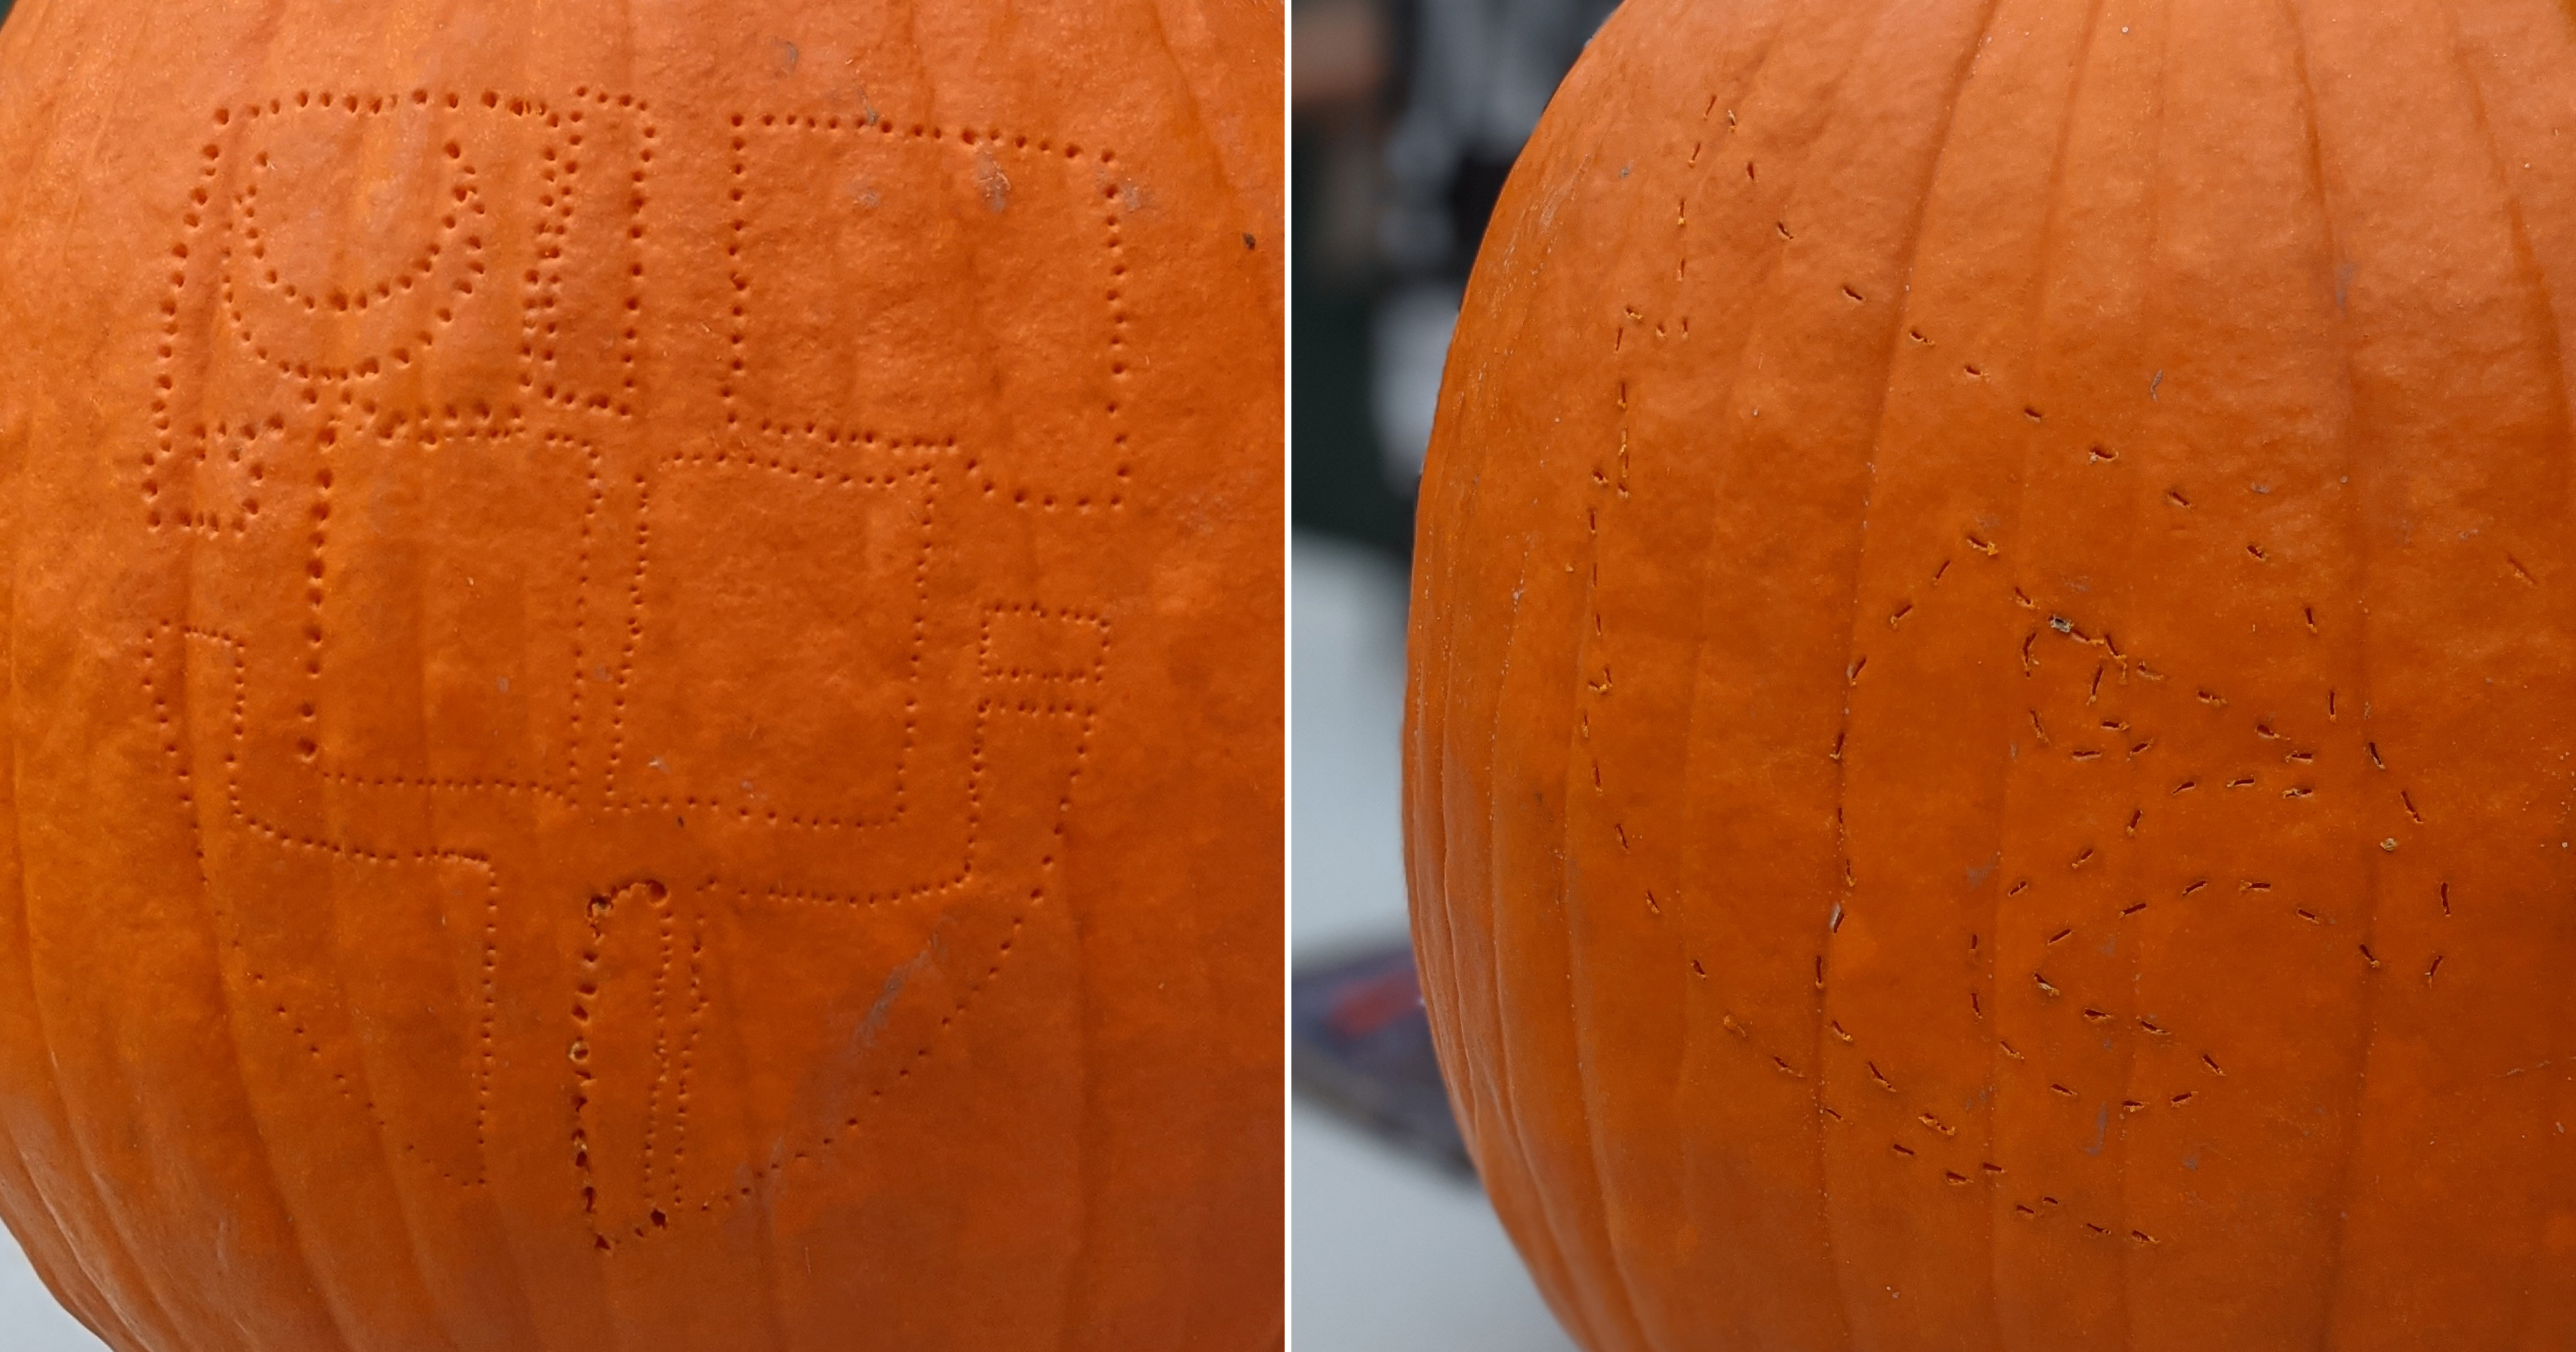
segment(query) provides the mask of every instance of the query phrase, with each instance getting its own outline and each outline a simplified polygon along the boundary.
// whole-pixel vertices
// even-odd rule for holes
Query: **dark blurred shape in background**
[[[1410,552],[1412,503],[1447,345],[1468,269],[1511,164],[1566,70],[1613,5],[1612,0],[1295,0],[1292,10],[1293,88],[1293,518],[1297,525],[1404,555]]]

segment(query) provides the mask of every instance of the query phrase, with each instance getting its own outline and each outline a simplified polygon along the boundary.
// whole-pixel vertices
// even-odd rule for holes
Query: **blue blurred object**
[[[1472,1177],[1473,1171],[1441,1079],[1411,949],[1405,944],[1312,969],[1291,979],[1292,1068],[1300,1089],[1384,1138],[1455,1174]]]

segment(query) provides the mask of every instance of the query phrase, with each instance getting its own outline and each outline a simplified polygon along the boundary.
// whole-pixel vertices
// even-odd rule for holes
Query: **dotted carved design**
[[[1992,517],[1958,521],[1949,548],[1923,560],[1894,594],[1863,594],[1843,681],[1852,692],[1881,677],[1870,657],[1898,651],[1944,614],[2011,617],[2009,647],[1984,669],[2020,675],[2023,694],[2012,729],[2015,776],[2046,772],[2063,819],[1993,861],[1972,871],[1972,885],[2000,889],[1996,924],[1968,933],[1951,999],[1984,1038],[1995,1071],[1985,1090],[2063,1109],[2100,1152],[2105,1131],[2150,1114],[2188,1114],[2244,1086],[2245,1071],[2230,1079],[2226,1035],[2146,1006],[2127,982],[2106,982],[2088,956],[2137,951],[2156,912],[2182,906],[2273,926],[2375,980],[2453,981],[2438,947],[2400,953],[2373,946],[2366,898],[2284,870],[2200,864],[2161,833],[2187,809],[2215,796],[2231,819],[2278,822],[2283,840],[2318,835],[2313,816],[2338,793],[2365,794],[2346,854],[2395,855],[2432,809],[2367,731],[2361,694],[2320,682],[2278,713],[2245,712],[2230,702],[2228,681],[2125,646],[2076,587],[2056,595],[2028,582]],[[1738,114],[1711,97],[1680,167],[1689,191],[1669,200],[1672,248],[1648,279],[1657,299],[1619,297],[1603,321],[1614,432],[1594,451],[1577,539],[1594,546],[1576,581],[1583,601],[1571,782],[1602,806],[1609,848],[1628,853],[1634,823],[1617,820],[1618,765],[1595,740],[1595,720],[1618,700],[1614,636],[1599,604],[1599,539],[1632,502],[1632,397],[1693,333],[1683,290],[1693,277],[1694,231],[1752,231],[1726,242],[1766,283],[1815,289],[1783,300],[1783,308],[1877,324],[1905,296],[1778,264],[1803,230],[1752,154],[1737,147]],[[1837,935],[1864,897],[1838,792],[1835,842],[1843,884],[1809,961],[1821,1039],[1808,1027],[1757,1027],[1699,955],[1683,952],[1693,992],[1742,1058],[1743,1073],[1805,1082],[1826,1132],[1888,1132],[1880,1162],[1937,1190],[1985,1191],[2020,1221],[2071,1224],[2095,1239],[2142,1246],[2172,1242],[2121,1215],[2117,1193],[2082,1200],[2046,1163],[2013,1156],[2014,1140],[1980,1142],[1954,1084],[1907,1060],[1902,1030],[1847,1026],[1828,997]],[[1891,333],[1901,359],[1935,365],[1973,401],[1996,400],[1993,422],[2053,441],[2078,475],[2133,472],[2116,439],[2066,439],[2042,400],[2010,395],[2001,362],[1977,353],[1947,354],[1938,324],[1899,320]],[[2215,566],[2276,571],[2295,561],[2280,543],[2255,533],[2216,544]],[[2135,498],[2183,522],[2209,490],[2182,482],[2136,486]],[[1666,879],[1634,897],[1636,924],[1664,927],[1680,908],[1681,887]],[[2309,604],[2264,616],[2264,628],[2319,641],[2329,626]],[[2392,902],[2450,916],[2457,901],[2448,880]],[[2057,1063],[2039,1040],[2103,1052],[2088,1072]],[[1849,701],[1832,744],[1814,749],[1841,771],[1854,731]],[[2522,561],[2498,550],[2497,569],[2533,584]],[[2007,1008],[2024,1041],[1999,1030]],[[1749,421],[1763,416],[1757,402],[1734,410]]]
[[[481,1186],[505,1101],[513,967],[546,960],[511,936],[556,923],[571,942],[562,1104],[572,1178],[596,1243],[609,1249],[730,1203],[859,1136],[867,1113],[917,1077],[1036,933],[1110,673],[1111,617],[1029,581],[983,578],[949,541],[1094,517],[1124,508],[1136,353],[1124,215],[1136,202],[1112,151],[1004,131],[772,112],[666,130],[645,98],[584,87],[556,99],[461,91],[306,91],[218,108],[181,215],[154,334],[150,446],[135,458],[143,527],[189,568],[201,549],[235,562],[141,640],[142,688],[228,944],[227,981],[369,1129],[450,1184]],[[963,183],[995,204],[969,228],[1020,228],[1001,206],[1015,194],[1088,219],[1079,338],[1049,356],[1085,364],[1082,454],[985,436],[822,397],[808,407],[751,391],[766,303],[785,281],[756,248],[754,193],[812,190],[758,155],[765,137],[864,162],[910,186]],[[686,1165],[709,1148],[689,1104],[725,995],[724,927],[920,913],[954,923],[951,972],[905,1006],[918,1030],[862,1066],[846,1104],[765,1124],[778,1146],[765,1158]],[[282,975],[255,897],[226,876],[259,858],[374,874],[471,923],[462,1072],[474,1088],[470,1149],[429,1139],[371,1084],[353,996]],[[711,366],[661,368],[657,305],[702,279],[647,271],[667,134],[722,137],[718,184],[732,195]],[[723,866],[687,879],[655,860],[606,861],[580,896],[535,895],[523,840],[467,825],[512,802],[673,842],[671,859],[766,855],[738,833],[856,833],[834,871]],[[401,154],[384,264],[364,277],[315,274],[296,232],[357,198],[341,177]],[[772,613],[849,594],[862,577],[865,614],[822,615],[785,655],[722,635],[744,586]],[[847,698],[744,700],[762,672],[689,666],[712,652],[848,679]],[[795,528],[842,573],[796,585],[727,563],[786,549]],[[645,425],[656,381],[703,382],[717,414],[705,427]],[[795,777],[795,757],[816,747],[861,749]],[[527,731],[492,748],[466,734],[498,725]],[[419,683],[416,697],[384,698],[388,671]],[[443,619],[387,627],[403,605]],[[221,793],[199,791],[220,758]]]

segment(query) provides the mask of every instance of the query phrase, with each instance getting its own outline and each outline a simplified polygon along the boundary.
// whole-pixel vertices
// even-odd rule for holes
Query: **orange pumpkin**
[[[29,0],[0,34],[0,537],[9,553],[6,820],[0,864],[0,1210],[64,1303],[118,1349],[1257,1348],[1279,1332],[1280,11],[1268,4],[608,5],[153,6]]]
[[[2576,1338],[2576,1084],[2566,970],[2576,958],[2570,767],[2576,764],[2576,533],[2569,530],[2569,297],[2576,297],[2576,33],[2563,6],[2519,0],[2268,5],[1706,4],[1635,0],[1593,42],[1518,167],[1468,295],[1423,489],[1406,797],[1417,939],[1444,1063],[1489,1190],[1562,1319],[1592,1348],[2561,1348]]]

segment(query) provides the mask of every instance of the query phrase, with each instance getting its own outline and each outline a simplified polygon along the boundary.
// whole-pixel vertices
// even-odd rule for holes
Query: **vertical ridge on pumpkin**
[[[1606,1268],[1604,1315],[1613,1335],[1609,1345],[1647,1352],[1656,1347],[1629,1268],[1630,1254],[1643,1252],[1617,1234],[1624,1198],[1605,1139],[1614,1129],[1601,1120],[1611,1108],[1596,1088],[1593,1060],[1597,1054],[1617,1055],[1619,1051],[1590,1045],[1577,1025],[1565,1051],[1581,1132],[1582,1150],[1567,1152],[1582,1171],[1584,1204],[1575,1208],[1591,1261]],[[1610,680],[1606,657],[1599,663],[1584,621],[1595,616],[1602,559],[1597,532],[1571,550],[1576,567],[1565,614],[1550,625],[1571,633],[1570,660],[1556,677],[1562,690],[1539,684],[1530,696],[1538,730],[1533,740],[1550,737],[1565,746],[1562,768],[1553,777],[1560,810],[1544,834],[1555,839],[1558,859],[1576,857],[1575,832],[1589,815],[1578,805],[1597,801],[1604,792],[1598,751],[1588,756],[1576,744],[1561,710],[1584,706],[1587,690],[1596,709]],[[1557,913],[1549,927],[1549,950],[1563,954],[1565,999],[1575,1009],[1586,1007],[1589,990],[1587,952],[1599,944],[1590,912],[1595,880],[1560,866],[1553,877]],[[1613,431],[1621,435],[1618,454],[1625,456],[1624,425],[1600,431],[1597,442],[1586,423],[1578,423],[1569,458],[1588,461],[1591,480],[1600,482],[1612,452],[1607,440]],[[1632,84],[1614,93],[1609,105],[1615,114],[1640,96]],[[1594,392],[1589,400],[1569,398],[1576,409],[1600,397]]]
[[[2570,59],[2570,30],[2562,15],[2534,8],[2448,14],[2454,53],[2480,110],[2491,156],[2507,189],[2523,259],[2543,306],[2559,389],[2562,481],[2556,500],[2564,504],[2570,361],[2565,302],[2570,297],[2569,240],[2565,223],[2571,163],[2556,142],[2556,129],[2542,130],[2532,119],[2556,117],[2545,73]],[[2546,1259],[2564,1244],[2569,1216],[2576,1213],[2565,1171],[2552,1171],[2530,1190],[2536,1202],[2523,1234],[2527,1253],[2513,1327],[2527,1346],[2563,1343],[2576,1334],[2567,1264]],[[2563,985],[2544,1009],[2554,1049],[2566,1049],[2570,1015]],[[2576,1111],[2576,1093],[2561,1083],[2547,1113],[2552,1134]],[[2568,868],[2555,868],[2548,894],[2565,895]]]
[[[2116,236],[2105,242],[2114,256],[2110,267],[2079,261],[2076,245],[2108,233],[2084,229],[2069,218],[2080,203],[2097,217],[2135,207],[2098,183],[2089,191],[2076,191],[2078,166],[2097,174],[2119,175],[2119,158],[2107,148],[2079,158],[2078,135],[2101,48],[2125,40],[2129,30],[2107,31],[2098,3],[2088,13],[2077,69],[2070,83],[2060,132],[2047,231],[2053,246],[2035,265],[2031,327],[2044,353],[2033,361],[2035,394],[2051,408],[2086,403],[2086,366],[2106,366],[2095,378],[2099,387],[2117,388],[2121,372],[2115,356],[2127,355],[2117,337],[2103,339],[2088,331],[2103,327],[2119,333],[2127,313],[2100,314],[2118,299],[2104,296],[2089,307],[2079,289],[2086,277],[2117,271],[2119,262],[2133,262]],[[2138,530],[2135,492],[2108,491],[2129,501],[2128,511],[2107,510],[2081,495],[2097,461],[2090,453],[2059,471],[2041,454],[2068,436],[2123,435],[2122,419],[2113,414],[2100,418],[2108,427],[2085,426],[2052,435],[2034,427],[2021,472],[2025,489],[2044,475],[2054,476],[2060,494],[2073,489],[2068,510],[2046,513],[2048,520],[2110,519],[2119,529],[2091,528],[2070,544],[2098,544],[2097,558],[2112,571],[2101,600],[2104,648],[2110,648],[2110,625],[2125,631],[2137,591],[2133,581]],[[2115,1154],[2113,1242],[2146,1234],[2132,1213],[2130,1186],[2137,1146],[2126,1115],[2141,1096],[2137,1048],[2123,1045],[2119,1059],[2120,1130],[2103,1148]],[[2122,1348],[2136,1345],[2136,1247],[2120,1243],[2117,1317]],[[2135,998],[2147,960],[2142,942],[2132,935],[2125,943],[2125,979],[2117,1000],[2105,1000],[2123,1021],[2140,1017]],[[2140,870],[2133,852],[2114,853],[2101,887],[2135,890]],[[2028,511],[2016,510],[2016,536],[2025,540],[2034,587],[2044,574],[2037,561],[2051,559],[2049,546],[2018,528]],[[1989,1212],[1990,1251],[2000,1258],[2000,1244],[1992,1241],[2011,1213],[2001,1195]],[[2123,773],[2133,798],[2142,773],[2132,752]],[[2069,550],[2057,572],[2065,577],[2084,556]],[[2006,927],[1999,916],[1989,922],[2000,952]],[[2113,349],[2097,359],[2084,349],[2088,339]],[[2141,183],[2150,198],[2155,174],[2151,168]],[[2000,1053],[1988,1057],[1993,1072],[2003,1068]],[[2152,225],[2142,245],[2152,255]],[[2121,408],[2116,397],[2098,401]],[[2079,577],[2099,577],[2088,567]],[[2161,47],[2154,68],[2163,66]],[[2130,679],[2123,666],[2118,681]],[[1995,1146],[1997,1159],[2009,1153]]]
[[[1464,971],[1476,972],[1468,1015],[1484,1025],[1477,1038],[1500,1054],[1465,1057],[1451,1094],[1465,1106],[1466,1135],[1488,1187],[1501,1197],[1529,1199],[1544,1223],[1529,1235],[1529,1259],[1541,1272],[1543,1291],[1562,1319],[1588,1336],[1594,1317],[1574,1296],[1574,1259],[1565,1252],[1534,1175],[1539,1163],[1526,1143],[1535,1134],[1521,1119],[1525,1101],[1513,1092],[1509,1050],[1516,1040],[1502,1019],[1501,994],[1513,986],[1506,976],[1502,947],[1493,937],[1515,901],[1498,890],[1503,880],[1487,871],[1450,864],[1497,837],[1501,803],[1487,798],[1480,814],[1433,809],[1440,848],[1423,865],[1438,872],[1444,892],[1472,889],[1478,903],[1441,914],[1447,934],[1439,934]],[[1461,670],[1461,644],[1444,642],[1437,671],[1439,718],[1430,724],[1428,743],[1419,756],[1433,804],[1448,804],[1453,783],[1472,785],[1490,774],[1502,716],[1501,703],[1483,682],[1503,674],[1483,667]],[[1571,193],[1589,166],[1534,147],[1506,187],[1506,203],[1516,202],[1523,192]],[[1435,489],[1463,515],[1487,510],[1484,476],[1473,472],[1461,476],[1455,489]],[[1446,545],[1436,537],[1427,540],[1414,614],[1420,616]],[[1518,622],[1526,575],[1519,579],[1501,621],[1508,633]],[[1481,715],[1486,724],[1480,738],[1473,733]],[[1490,711],[1478,706],[1493,698]]]
[[[2327,260],[2340,273],[2347,265],[2337,240],[2329,193],[2316,84],[2311,69],[2310,39],[2304,29],[2310,10],[2296,0],[2284,0],[2287,37],[2301,103],[2299,120],[2307,154],[2306,200],[2313,205],[2316,232],[2321,238]],[[2338,1190],[2349,1190],[2360,1151],[2361,1119],[2367,1106],[2371,1052],[2377,1038],[2375,982],[2361,981],[2360,1010],[2364,1032],[2355,1062],[2346,1129],[2339,1142]],[[2335,1339],[2343,1322],[2343,1289],[2350,1221],[2348,1208],[2337,1208],[2328,1229],[2323,1297],[2325,1337]],[[2371,919],[2376,915],[2377,869],[2366,869],[2367,907],[2360,931],[2365,954],[2372,935]],[[2352,397],[2351,354],[2342,326],[2330,323],[2342,364],[2343,394],[2348,402]],[[2372,597],[2365,558],[2354,594],[2366,599]],[[2342,281],[2338,279],[2335,308],[2343,309]],[[2348,449],[2352,433],[2343,426],[2340,439]],[[2360,627],[2366,643],[2367,622]],[[2368,704],[2366,679],[2362,695]]]
[[[19,531],[12,531],[11,667],[12,671],[11,806],[12,859],[20,935],[25,946],[26,1001],[42,1064],[36,1073],[62,1111],[60,1134],[83,1178],[80,1229],[87,1231],[87,1246],[120,1272],[122,1280],[104,1284],[123,1288],[128,1299],[111,1298],[118,1319],[141,1336],[169,1341],[178,1337],[171,1301],[157,1273],[142,1258],[124,1210],[95,1185],[100,1151],[81,1129],[59,1055],[58,1033],[47,1013],[37,941],[38,926],[27,869],[23,810],[16,788],[25,781],[24,720],[18,693],[24,689],[24,652],[16,632],[24,597],[15,588],[24,566]],[[131,58],[146,37],[140,25],[119,26],[103,13],[74,7],[62,18],[72,31],[59,40],[96,44]],[[5,26],[6,37],[32,43],[38,26],[57,17],[54,5],[37,5]],[[62,100],[49,88],[31,96],[11,90],[11,101],[30,104],[29,117],[42,113],[51,127]],[[27,523],[25,487],[30,469],[23,456],[12,468],[17,501],[13,526]],[[138,1102],[120,1063],[108,1075],[128,1106]],[[106,140],[106,127],[93,125],[85,157],[96,155]],[[27,221],[25,212],[12,212],[10,239],[26,239]],[[60,265],[63,259],[25,260],[12,248],[10,263]],[[35,332],[31,324],[9,326],[23,335]],[[129,1308],[139,1285],[141,1309]],[[21,183],[36,182],[38,174],[22,175]],[[68,255],[68,241],[53,241]]]

